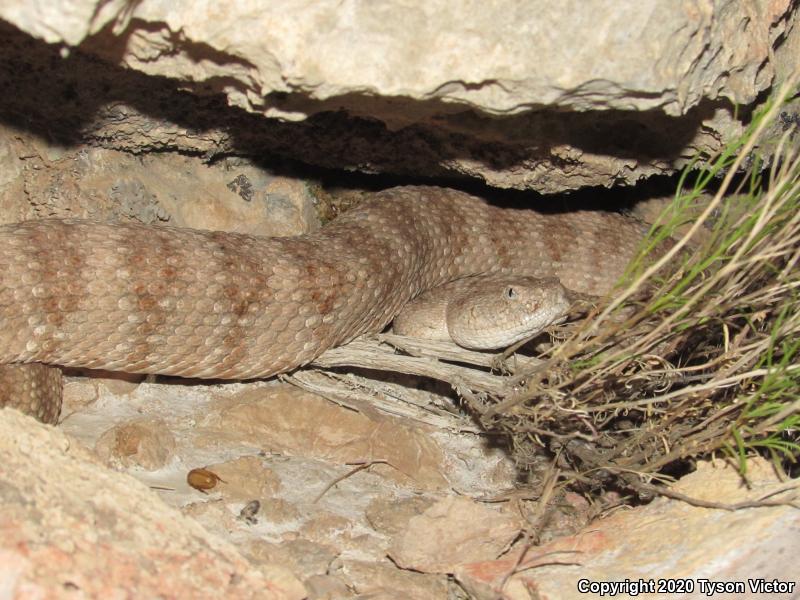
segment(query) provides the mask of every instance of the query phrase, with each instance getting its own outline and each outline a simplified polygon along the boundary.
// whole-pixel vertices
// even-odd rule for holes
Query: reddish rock
[[[306,595],[302,585],[288,573],[272,570],[273,578],[248,563],[230,544],[212,536],[197,523],[164,504],[150,489],[130,477],[104,468],[78,442],[15,411],[0,409],[0,588],[3,598],[25,599],[42,598],[216,598],[298,600]]]

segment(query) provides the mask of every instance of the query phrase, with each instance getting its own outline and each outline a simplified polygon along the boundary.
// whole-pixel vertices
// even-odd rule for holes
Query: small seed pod
[[[187,477],[187,484],[205,494],[207,489],[208,490],[212,489],[220,482],[227,483],[213,472],[205,468],[197,468],[188,472]]]

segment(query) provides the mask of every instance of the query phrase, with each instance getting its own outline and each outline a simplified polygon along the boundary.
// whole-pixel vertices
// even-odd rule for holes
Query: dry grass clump
[[[780,461],[794,462],[800,453],[800,298],[800,136],[796,128],[783,133],[768,170],[753,151],[780,112],[782,103],[776,100],[754,119],[745,136],[701,169],[687,170],[675,199],[653,228],[641,256],[607,303],[594,309],[582,322],[554,332],[564,340],[545,353],[542,364],[512,377],[512,394],[472,396],[469,403],[487,427],[511,434],[520,463],[534,462],[543,447],[557,454],[563,478],[595,485],[613,474],[641,490],[641,480],[658,479],[665,469],[686,458],[722,451],[741,460],[757,449]],[[688,222],[691,226],[670,251],[653,264],[646,265],[647,252]],[[698,209],[697,200],[720,175],[725,175],[710,203]],[[707,228],[707,238],[694,250],[690,247],[700,228]]]

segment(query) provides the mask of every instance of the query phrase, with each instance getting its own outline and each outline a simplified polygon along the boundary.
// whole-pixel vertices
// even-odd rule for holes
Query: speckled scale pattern
[[[493,349],[506,348],[519,341],[533,336],[566,316],[575,297],[555,278],[535,278],[518,275],[501,275],[492,274],[458,279],[424,292],[405,304],[393,320],[392,329],[395,334],[418,338],[453,342],[465,348],[476,349]]]
[[[361,334],[381,330],[410,298],[422,291],[460,277],[482,273],[517,273],[535,277],[558,276],[568,289],[598,295],[608,290],[631,258],[644,231],[640,223],[613,212],[538,213],[531,210],[498,208],[463,192],[432,187],[402,187],[381,191],[318,232],[296,237],[272,238],[131,224],[105,224],[87,221],[47,220],[0,226],[0,364],[33,363],[204,378],[239,379],[265,377],[304,365],[332,346],[340,345]],[[19,404],[19,390],[0,390],[0,402]]]
[[[20,365],[6,365],[0,366],[0,407],[6,405],[3,400],[7,398],[7,404],[16,408],[22,412],[31,415],[43,423],[55,424],[59,419],[63,386],[61,370],[38,363]]]

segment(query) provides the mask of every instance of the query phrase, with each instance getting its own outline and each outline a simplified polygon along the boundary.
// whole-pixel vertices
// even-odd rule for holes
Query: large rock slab
[[[499,116],[529,111],[532,106],[555,106],[572,110],[615,109],[658,110],[680,116],[705,98],[725,97],[738,104],[750,104],[775,76],[775,66],[768,60],[774,35],[768,30],[789,10],[791,2],[722,1],[626,0],[610,3],[601,0],[466,2],[386,2],[322,0],[300,3],[241,0],[223,5],[211,0],[184,5],[159,0],[139,3],[75,0],[45,3],[9,2],[0,7],[0,16],[44,41],[77,46],[110,25],[119,35],[120,63],[151,74],[178,77],[190,83],[210,83],[227,94],[233,105],[299,120],[325,108],[319,103],[336,97],[336,105],[373,115],[375,97],[411,99],[465,105]],[[418,104],[418,112],[439,113],[440,107]],[[303,95],[282,104],[275,93]],[[109,46],[94,47],[99,54],[109,53]],[[220,76],[229,81],[213,83]],[[406,120],[418,120],[408,112]],[[737,44],[728,43],[734,34]]]
[[[208,533],[199,524],[163,503],[155,493],[126,474],[112,472],[102,467],[90,453],[62,433],[8,408],[0,411],[0,584],[3,598],[95,598],[130,597],[131,592],[140,597],[198,598],[205,597],[299,600],[307,595],[302,585],[288,571],[265,565],[257,570],[228,543]]]
[[[778,0],[765,4],[759,0],[625,1],[608,3],[601,0],[469,2],[386,2],[318,0],[303,3],[244,0],[222,4],[208,0],[183,5],[159,0],[138,3],[64,0],[50,3],[7,2],[0,4],[0,18],[44,41],[77,49],[142,73],[168,77],[196,94],[223,94],[228,104],[259,116],[301,122],[293,126],[271,124],[253,132],[252,123],[210,123],[205,131],[166,125],[164,115],[181,122],[177,115],[154,114],[140,99],[127,98],[137,109],[123,111],[132,120],[144,108],[156,122],[135,131],[153,131],[152,143],[204,152],[267,150],[327,167],[433,176],[454,175],[484,179],[493,186],[554,192],[594,185],[630,184],[644,177],[673,172],[698,151],[712,152],[742,129],[734,116],[734,105],[750,105],[797,64],[798,33],[790,0]],[[122,121],[118,110],[89,129],[107,144],[119,148],[133,132]]]

